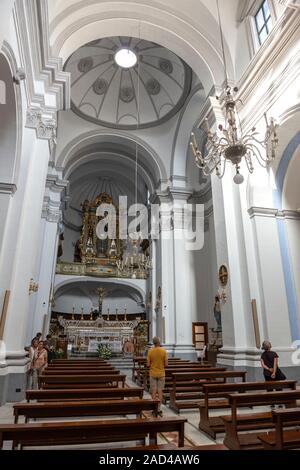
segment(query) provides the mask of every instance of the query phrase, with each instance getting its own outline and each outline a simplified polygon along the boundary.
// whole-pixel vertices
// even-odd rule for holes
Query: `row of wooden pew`
[[[300,448],[300,431],[297,427],[300,423],[300,408],[297,408],[297,400],[300,400],[300,391],[296,387],[297,383],[294,379],[277,382],[246,382],[246,371],[228,371],[224,368],[212,367],[209,363],[203,364],[171,360],[166,370],[166,385],[164,391],[164,401],[173,410],[179,414],[182,409],[192,409],[199,410],[200,416],[199,429],[211,438],[216,439],[219,434],[225,434],[224,445],[231,450],[273,448],[279,449]],[[139,384],[149,388],[149,372],[147,368],[145,358],[135,358],[132,378]],[[270,405],[282,405],[286,409],[272,411]],[[228,415],[216,416],[218,410],[228,411]],[[250,409],[255,406],[257,410]]]
[[[48,366],[40,377],[40,390],[27,390],[26,395],[27,402],[14,405],[14,424],[0,426],[0,446],[1,450],[6,441],[11,441],[13,450],[31,447],[110,443],[138,441],[141,445],[133,449],[174,449],[174,444],[159,446],[157,441],[158,434],[166,432],[176,432],[178,436],[178,448],[184,448],[184,426],[187,419],[181,418],[157,418],[158,410],[158,400],[143,399],[144,389],[140,387],[134,388],[125,387],[126,376],[121,375],[114,367],[102,360],[56,360]],[[50,422],[54,418],[80,418],[76,421],[68,421]],[[134,415],[134,419],[123,419],[129,415]],[[88,417],[98,418],[95,420],[84,420]],[[41,418],[44,422],[30,422]],[[118,417],[118,419],[105,419],[110,416]],[[151,413],[150,417],[145,416],[144,412]],[[20,417],[24,418],[24,423],[20,423]],[[212,446],[217,450],[221,446]]]

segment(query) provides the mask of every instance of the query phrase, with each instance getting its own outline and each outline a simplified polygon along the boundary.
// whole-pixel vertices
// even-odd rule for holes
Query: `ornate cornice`
[[[34,0],[30,1],[16,0],[13,12],[13,15],[20,53],[20,66],[24,69],[26,77],[24,81],[28,109],[26,123],[27,127],[36,129],[37,137],[43,139],[50,140],[51,145],[55,142],[57,125],[56,118],[57,111],[70,108],[70,75],[63,71],[63,64],[61,59],[51,57],[49,35],[49,24],[47,0]],[[41,88],[44,92],[40,92]]]
[[[265,110],[269,109],[296,78],[300,72],[300,54],[296,52],[283,69],[277,75],[274,73],[271,85],[268,89],[268,93],[263,93],[261,97],[256,100],[254,104],[249,107],[251,100],[260,87],[270,70],[274,70],[274,65],[285,59],[289,50],[295,40],[298,36],[300,25],[300,14],[294,9],[287,8],[285,12],[278,20],[264,43],[253,57],[239,81],[237,85],[239,89],[238,99],[243,103],[240,110],[240,114],[243,126],[249,128],[263,116]]]
[[[61,193],[63,191],[68,187],[69,183],[69,181],[65,180],[60,178],[60,176],[53,174],[48,174],[47,177],[46,183],[46,187],[50,190],[57,193]]]
[[[300,213],[296,210],[280,210],[272,208],[256,207],[251,207],[248,211],[250,218],[259,217],[264,217],[282,219],[300,220]]]
[[[53,223],[57,223],[61,222],[62,218],[62,213],[60,207],[61,203],[55,203],[51,201],[49,197],[45,196],[44,199],[42,211],[42,218],[47,220],[49,222]]]
[[[300,0],[278,0],[279,4],[281,4],[287,7],[287,8],[294,9],[299,9],[300,7]]]

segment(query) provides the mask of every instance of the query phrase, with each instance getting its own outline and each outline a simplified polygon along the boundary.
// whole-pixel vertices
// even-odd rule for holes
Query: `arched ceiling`
[[[224,79],[224,66],[221,56],[220,38],[216,33],[218,26],[217,11],[215,3],[210,0],[191,0],[186,4],[180,0],[156,0],[151,2],[143,0],[48,0],[50,27],[50,40],[53,54],[61,58],[65,62],[72,53],[85,44],[99,38],[111,37],[115,35],[117,31],[120,36],[138,37],[149,41],[153,41],[171,50],[187,63],[201,80],[207,94],[214,84],[221,84]],[[233,56],[235,52],[237,36],[237,25],[236,18],[238,5],[242,0],[234,0],[231,8],[226,8],[225,2],[220,2],[223,25],[229,77],[233,80],[234,76]]]
[[[180,110],[185,102],[191,88],[192,71],[179,57],[169,50],[152,42],[136,38],[122,37],[111,37],[93,41],[81,47],[71,55],[65,66],[65,70],[71,73],[71,89],[72,109],[82,117],[96,123],[109,127],[122,129],[143,128],[160,124],[169,119]],[[137,64],[130,68],[122,68],[115,62],[115,55],[121,48],[128,48],[137,55]]]
[[[131,298],[134,302],[142,302],[143,298],[138,290],[130,286],[115,282],[110,282],[102,283],[97,281],[91,282],[83,282],[79,281],[70,283],[59,288],[55,294],[55,300],[65,295],[79,294],[85,297],[89,297],[96,304],[98,299],[97,289],[104,288],[106,293],[105,298],[127,297]]]
[[[86,200],[92,201],[100,194],[105,192],[112,197],[114,204],[119,205],[119,196],[127,196],[129,206],[135,203],[135,168],[129,166],[124,164],[120,164],[119,160],[112,159],[108,157],[105,159],[97,160],[80,166],[71,176],[70,181],[70,194],[69,207],[81,212],[81,204]],[[143,203],[147,203],[147,187],[145,182],[139,173],[137,173],[137,190],[138,202]]]

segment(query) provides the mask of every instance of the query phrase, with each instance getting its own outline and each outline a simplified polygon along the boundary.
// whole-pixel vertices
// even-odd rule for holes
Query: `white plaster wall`
[[[7,346],[8,353],[21,352],[24,346],[30,301],[28,289],[31,277],[37,281],[38,275],[36,261],[40,226],[40,222],[49,155],[48,141],[37,141],[35,137],[35,131],[25,131],[28,137],[28,145],[24,144],[21,165],[26,164],[26,172],[20,171],[20,175],[24,175],[24,190],[18,189],[13,201],[17,206],[16,213],[12,209],[9,215],[10,219],[7,225],[7,248],[4,252],[6,257],[10,255],[7,262],[11,267],[11,278],[8,282],[12,293],[9,304],[4,336]],[[20,221],[17,237],[13,246],[11,244],[18,223],[15,218],[19,213]],[[18,327],[20,333],[16,336],[16,326]],[[3,264],[0,272],[6,271]]]
[[[1,3],[1,8],[0,29],[0,49],[1,49],[3,41],[3,40],[8,38],[9,36],[9,31],[11,23],[12,14],[12,10],[14,2],[14,0],[2,0]]]
[[[300,252],[299,248],[300,232],[300,220],[290,219],[289,218],[285,220],[285,225],[287,234],[289,249],[290,258],[292,270],[292,275],[294,282],[295,291],[297,299],[298,307],[298,314],[299,318],[297,323],[300,324],[300,314],[299,310],[300,302]]]
[[[77,232],[65,226],[64,233],[63,250],[63,254],[61,258],[59,259],[62,261],[69,262],[73,262],[74,260],[74,249],[73,242],[75,245],[77,241],[80,237],[80,232]]]
[[[275,218],[271,217],[255,217],[255,225],[258,247],[258,253],[262,276],[262,285],[266,308],[266,319],[267,329],[265,333],[270,341],[280,347],[291,346],[291,336],[287,303],[280,251],[278,236],[277,223]]]
[[[251,60],[250,45],[251,38],[249,38],[246,27],[245,20],[237,24],[237,29],[235,49],[235,72],[236,82],[240,79],[244,71],[245,71]]]

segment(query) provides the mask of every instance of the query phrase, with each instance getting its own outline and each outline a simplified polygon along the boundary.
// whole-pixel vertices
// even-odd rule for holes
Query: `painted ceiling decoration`
[[[65,66],[65,70],[71,73],[72,89],[72,109],[83,118],[107,127],[123,129],[145,128],[161,124],[175,115],[181,108],[185,102],[190,91],[192,78],[192,71],[179,57],[169,50],[154,43],[136,38],[120,37],[113,37],[93,41],[83,46],[71,55]],[[125,48],[137,55],[137,60],[134,66],[128,68],[119,66],[116,61],[115,57],[118,52]]]

